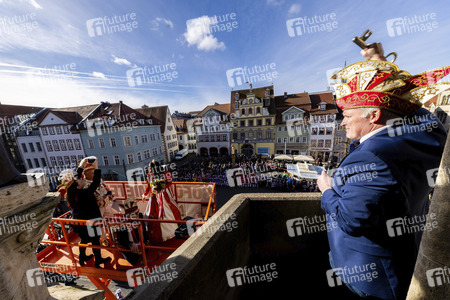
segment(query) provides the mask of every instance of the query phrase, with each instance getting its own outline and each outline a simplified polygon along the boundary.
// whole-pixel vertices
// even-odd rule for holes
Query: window
[[[28,168],[31,168],[29,169],[33,168],[33,167],[31,159],[27,159]]]
[[[286,136],[283,140],[285,140],[282,142],[287,143],[288,139]]]
[[[117,147],[116,140],[113,136],[111,139],[110,137],[110,143],[111,147]]]
[[[144,159],[146,159],[150,158],[150,150],[145,150],[144,153]]]
[[[287,126],[283,126],[285,127],[283,128],[286,133],[287,130]]]
[[[124,139],[124,145],[128,147],[131,146],[131,138],[129,136],[125,136]]]
[[[99,147],[101,148],[105,148],[105,143],[103,138],[99,138]]]
[[[71,158],[71,162],[73,165],[77,165],[77,157],[74,155],[72,155]]]
[[[138,145],[139,143],[139,136],[134,136],[135,144]]]
[[[66,145],[64,140],[59,140],[60,146],[62,151],[67,151]]]
[[[55,157],[50,157],[51,165],[52,167],[56,167],[57,166],[56,159]]]
[[[64,132],[65,134],[69,134],[70,133],[69,128],[69,126],[64,126],[63,129],[64,127]]]
[[[312,128],[312,135],[317,135],[318,131],[318,129],[316,128]]]
[[[105,166],[109,166],[109,163],[108,156],[102,156],[103,160],[104,167]]]
[[[277,128],[279,133],[280,132],[282,131],[282,126],[278,126]]]
[[[73,151],[74,149],[73,145],[73,141],[69,139],[66,140],[67,146],[69,151]]]
[[[317,145],[317,140],[311,140],[311,145],[312,147],[316,147]]]
[[[41,158],[41,163],[43,167],[47,167],[47,163],[45,159],[46,158]]]
[[[157,133],[157,140],[158,140],[162,139],[160,137],[160,133]]]
[[[326,116],[322,115],[320,117],[320,122],[322,122],[322,123],[326,121],[325,117]]]
[[[150,141],[154,141],[155,139],[155,134],[150,134]]]
[[[48,152],[52,152],[53,150],[52,146],[50,141],[45,141],[46,147]]]
[[[253,109],[251,108],[248,109],[248,114],[251,115],[253,114]]]
[[[241,139],[244,140],[245,138],[245,132],[241,132],[240,136],[241,134]]]
[[[58,146],[58,141],[54,140],[53,142],[52,140],[53,147],[55,151],[60,151],[59,144]]]
[[[204,139],[205,137],[205,142],[209,142],[209,136],[205,136]]]
[[[48,135],[48,132],[46,127],[42,127],[41,130],[43,135]]]
[[[241,116],[244,116],[245,114],[245,109],[241,109]]]
[[[271,135],[272,135],[270,130],[267,130],[266,133],[266,139],[271,139]]]
[[[114,161],[115,165],[120,165],[120,160],[119,155],[114,155]]]
[[[127,159],[129,164],[135,163],[134,162],[134,156],[131,152],[130,154],[127,154]]]
[[[158,153],[157,152],[157,148],[153,148],[152,151],[152,156],[156,156]]]
[[[326,135],[332,135],[332,133],[333,129],[331,127],[327,127],[326,130]]]
[[[64,164],[63,157],[61,156],[57,156],[58,165],[61,166],[65,165]]]
[[[148,143],[148,136],[146,135],[142,135],[141,138],[142,143]]]
[[[305,137],[302,137],[302,143],[306,143],[307,141],[307,137],[303,136]]]
[[[29,143],[30,150],[31,152],[35,152],[35,149],[33,143]]]
[[[23,152],[27,153],[28,151],[28,150],[25,143],[20,144],[22,145]]]
[[[282,138],[278,137],[280,138],[277,138],[277,143],[282,143]]]
[[[271,125],[272,124],[271,119],[266,119],[266,125]]]
[[[62,130],[60,126],[57,126],[56,128],[56,132],[59,136],[60,135],[62,134]]]
[[[254,134],[252,130],[251,129],[248,133],[248,135],[249,139],[253,139],[254,138]]]
[[[83,155],[78,155],[78,161],[80,161],[84,158]]]
[[[319,135],[324,135],[325,133],[325,128],[321,127],[320,129],[319,127]]]
[[[298,135],[295,139],[296,144],[297,143],[300,143],[300,138]]]
[[[318,140],[318,146],[319,148],[323,147],[323,140]]]
[[[81,150],[81,144],[79,139],[74,139],[75,149],[77,150]]]
[[[141,152],[137,152],[137,158],[138,162],[142,161],[142,153]]]
[[[215,136],[211,136],[211,142],[214,142],[215,140]]]
[[[254,126],[254,121],[253,120],[249,120],[248,123],[249,128],[250,126]]]
[[[88,139],[88,147],[89,149],[93,149],[94,148],[94,144],[92,139]]]
[[[261,114],[261,109],[262,108],[258,107],[256,109],[256,114]]]
[[[226,141],[227,141],[227,136],[225,135],[223,135],[223,139],[221,140]]]
[[[53,127],[49,127],[49,132],[52,136],[53,134],[54,136],[55,132]]]
[[[331,147],[331,140],[326,140],[325,143],[325,147]]]
[[[64,160],[66,167],[69,167],[70,165],[70,157],[68,156],[64,156]]]
[[[36,158],[34,158],[35,167],[38,168],[40,167],[39,160]]]
[[[245,127],[245,121],[241,120],[240,122],[240,126],[243,127]]]
[[[262,120],[261,119],[257,119],[256,122],[257,126],[262,126]]]

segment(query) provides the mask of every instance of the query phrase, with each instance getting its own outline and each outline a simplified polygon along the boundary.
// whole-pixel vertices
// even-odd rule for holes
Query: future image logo
[[[278,73],[276,70],[276,63],[271,63],[269,64],[260,65],[256,65],[249,67],[247,66],[230,69],[226,71],[227,80],[230,87],[234,87],[243,85],[246,83],[269,82],[273,81],[273,79],[278,78]]]
[[[119,16],[115,15],[111,17],[106,16],[104,17],[93,18],[86,21],[86,25],[89,37],[94,37],[121,32],[131,32],[132,30],[137,28],[138,24],[135,13],[129,13],[127,14]]]
[[[297,18],[290,19],[286,21],[287,32],[290,37],[294,37],[326,31],[326,32],[330,32],[334,29],[336,29],[338,24],[335,12],[330,14],[320,15],[316,15],[309,17],[306,16]]]
[[[390,37],[393,37],[420,32],[430,32],[437,28],[438,26],[437,18],[435,13],[430,13],[419,16],[415,15],[410,17],[406,16],[402,18],[395,18],[387,20],[386,23],[387,30]]]

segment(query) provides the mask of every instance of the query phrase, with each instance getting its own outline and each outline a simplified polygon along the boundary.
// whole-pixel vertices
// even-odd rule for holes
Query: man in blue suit
[[[361,141],[359,145],[342,161],[331,179],[324,171],[317,181],[322,194],[321,205],[329,217],[328,221],[337,224],[328,234],[330,248],[329,259],[333,271],[326,272],[329,278],[338,276],[351,290],[362,298],[377,299],[405,299],[412,276],[422,234],[428,210],[428,196],[432,188],[429,183],[430,172],[439,167],[446,139],[446,133],[442,125],[434,115],[422,108],[420,103],[426,101],[428,89],[435,87],[435,83],[450,72],[450,67],[432,71],[413,76],[404,71],[400,71],[397,66],[384,60],[379,43],[375,48],[371,47],[372,54],[369,60],[353,64],[336,73],[332,79],[345,79],[336,86],[337,105],[342,108],[344,117],[342,125],[346,127],[347,138]]]

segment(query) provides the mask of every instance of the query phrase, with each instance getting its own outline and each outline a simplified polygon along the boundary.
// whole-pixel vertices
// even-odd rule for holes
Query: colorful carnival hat
[[[83,169],[84,173],[85,172],[99,168],[98,167],[97,157],[93,156],[90,156],[85,158],[79,163],[79,167]]]
[[[332,76],[331,79],[339,79],[342,81],[334,84],[336,93],[336,104],[342,109],[369,107],[381,108],[404,115],[412,113],[419,109],[426,101],[442,92],[450,87],[450,83],[436,83],[450,73],[450,66],[431,70],[412,76],[407,72],[399,69],[397,65],[386,61],[369,60],[355,63],[344,68]]]

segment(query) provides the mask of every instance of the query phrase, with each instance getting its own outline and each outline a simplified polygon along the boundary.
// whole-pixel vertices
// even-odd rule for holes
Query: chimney
[[[287,97],[287,92],[284,92],[284,99],[288,98]]]

